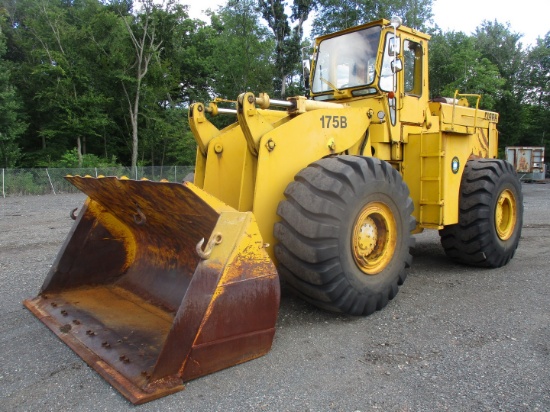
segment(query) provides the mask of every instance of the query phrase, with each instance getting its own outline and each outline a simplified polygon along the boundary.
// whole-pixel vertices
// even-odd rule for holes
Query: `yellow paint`
[[[515,227],[517,223],[517,208],[516,199],[512,191],[506,189],[499,196],[495,210],[495,223],[497,234],[502,241],[506,241],[513,235]]]
[[[396,248],[397,238],[397,234],[396,223],[392,212],[388,206],[381,202],[373,202],[366,205],[359,214],[354,224],[352,242],[353,256],[357,266],[363,272],[368,275],[375,275],[381,272],[390,263]]]
[[[209,259],[201,261],[200,265],[211,268],[220,273],[220,280],[215,290],[203,321],[205,325],[211,316],[217,301],[225,292],[227,285],[253,278],[272,277],[278,276],[275,268],[265,249],[265,245],[260,234],[253,213],[247,212],[226,211],[221,213],[217,223],[212,233],[222,233],[222,241],[213,248]]]
[[[328,109],[322,109],[308,112],[300,115],[263,136],[259,145],[255,190],[253,204],[253,211],[258,223],[264,241],[271,245],[267,250],[273,258],[273,246],[276,240],[273,235],[273,227],[278,218],[276,211],[279,202],[285,199],[284,191],[297,173],[311,163],[323,157],[348,151],[365,138],[365,133],[370,123],[366,108],[343,107],[332,110]],[[320,119],[325,116],[343,116],[347,118],[347,128],[322,128]],[[273,151],[269,151],[264,145],[271,138],[277,145]],[[334,143],[334,149],[330,148],[327,143],[332,138]],[[366,144],[366,152],[370,153],[370,147]]]
[[[203,111],[190,118],[198,145],[196,183],[210,194],[238,210],[253,212],[264,242],[269,243],[268,252],[273,259],[273,227],[278,218],[276,212],[278,204],[285,199],[284,191],[297,173],[311,163],[324,157],[344,154],[374,156],[391,163],[402,175],[409,188],[415,208],[413,212],[418,224],[416,231],[426,228],[439,229],[458,222],[459,187],[466,162],[473,157],[496,158],[498,145],[498,114],[479,109],[479,95],[475,107],[469,107],[458,91],[448,103],[429,102],[428,66],[428,43],[430,36],[401,25],[397,30],[400,46],[397,57],[405,67],[395,75],[395,94],[370,88],[360,93],[366,86],[360,85],[323,94],[323,100],[308,100],[300,96],[287,99],[295,106],[288,109],[278,109],[269,103],[269,96],[243,92],[237,99],[237,122],[220,132],[212,126]],[[379,85],[387,38],[394,33],[386,19],[367,24],[316,39],[315,50],[324,40],[338,36],[345,36],[369,27],[381,26],[379,49],[372,67],[373,85]],[[336,78],[327,77],[335,89]],[[313,60],[312,73],[316,68]]]
[[[114,239],[120,239],[123,243],[126,254],[125,259],[125,263],[121,271],[122,273],[131,267],[136,258],[137,244],[133,232],[123,223],[100,204],[88,198],[86,202],[87,207],[85,212],[90,214],[108,230],[112,235]]]

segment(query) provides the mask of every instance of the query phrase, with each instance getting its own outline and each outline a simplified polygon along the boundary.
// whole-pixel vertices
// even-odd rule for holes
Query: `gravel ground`
[[[504,269],[484,270],[456,265],[445,258],[436,232],[428,231],[418,236],[414,263],[407,280],[397,297],[383,310],[365,319],[332,315],[313,308],[283,290],[277,331],[272,351],[265,357],[189,382],[184,391],[134,408],[22,306],[21,300],[36,295],[60,246],[71,226],[69,211],[83,203],[83,195],[34,196],[0,199],[0,410],[13,411],[135,410],[238,411],[473,411],[550,411],[550,289],[547,283],[550,257],[550,185],[524,184],[525,217],[521,243],[515,257]]]

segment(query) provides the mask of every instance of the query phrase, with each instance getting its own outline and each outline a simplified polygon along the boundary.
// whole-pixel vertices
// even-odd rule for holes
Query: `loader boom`
[[[208,139],[208,148],[205,155],[199,148],[197,155],[195,178],[196,185],[240,211],[252,211],[257,220],[269,254],[273,259],[273,227],[277,219],[276,211],[278,203],[284,199],[284,190],[298,172],[312,162],[323,157],[343,152],[356,154],[369,153],[371,147],[366,140],[366,132],[372,120],[372,111],[364,107],[352,107],[331,103],[319,103],[299,99],[291,100],[294,110],[269,110],[256,108],[256,99],[251,92],[239,96],[237,107],[238,126],[232,125],[221,131],[212,132],[215,127],[203,116],[204,106],[199,103],[192,106],[189,112],[189,121],[192,125],[196,140],[202,142],[199,147]],[[304,112],[297,113],[300,106]]]

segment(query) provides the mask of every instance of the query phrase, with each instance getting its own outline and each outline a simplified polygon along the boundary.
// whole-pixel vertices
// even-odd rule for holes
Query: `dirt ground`
[[[436,232],[429,231],[417,236],[413,266],[397,297],[384,309],[367,318],[359,318],[329,314],[312,307],[283,290],[276,335],[272,351],[263,357],[190,382],[181,392],[135,408],[128,402],[21,305],[22,300],[36,295],[72,223],[68,213],[84,202],[83,194],[0,198],[0,411],[109,411],[129,409],[195,411],[472,411],[549,411],[550,406],[550,288],[548,283],[550,256],[550,184],[523,184],[525,213],[522,237],[516,256],[505,268],[485,270],[457,265],[445,257]]]

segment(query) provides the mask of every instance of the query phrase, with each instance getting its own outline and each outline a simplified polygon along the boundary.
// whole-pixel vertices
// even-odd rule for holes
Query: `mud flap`
[[[37,297],[23,301],[25,306],[132,403],[140,404],[183,389],[184,382],[266,354],[271,348],[280,298],[279,281],[274,265],[268,256],[252,213],[236,211],[190,183],[181,184],[76,176],[67,179],[89,196],[55,261]]]

